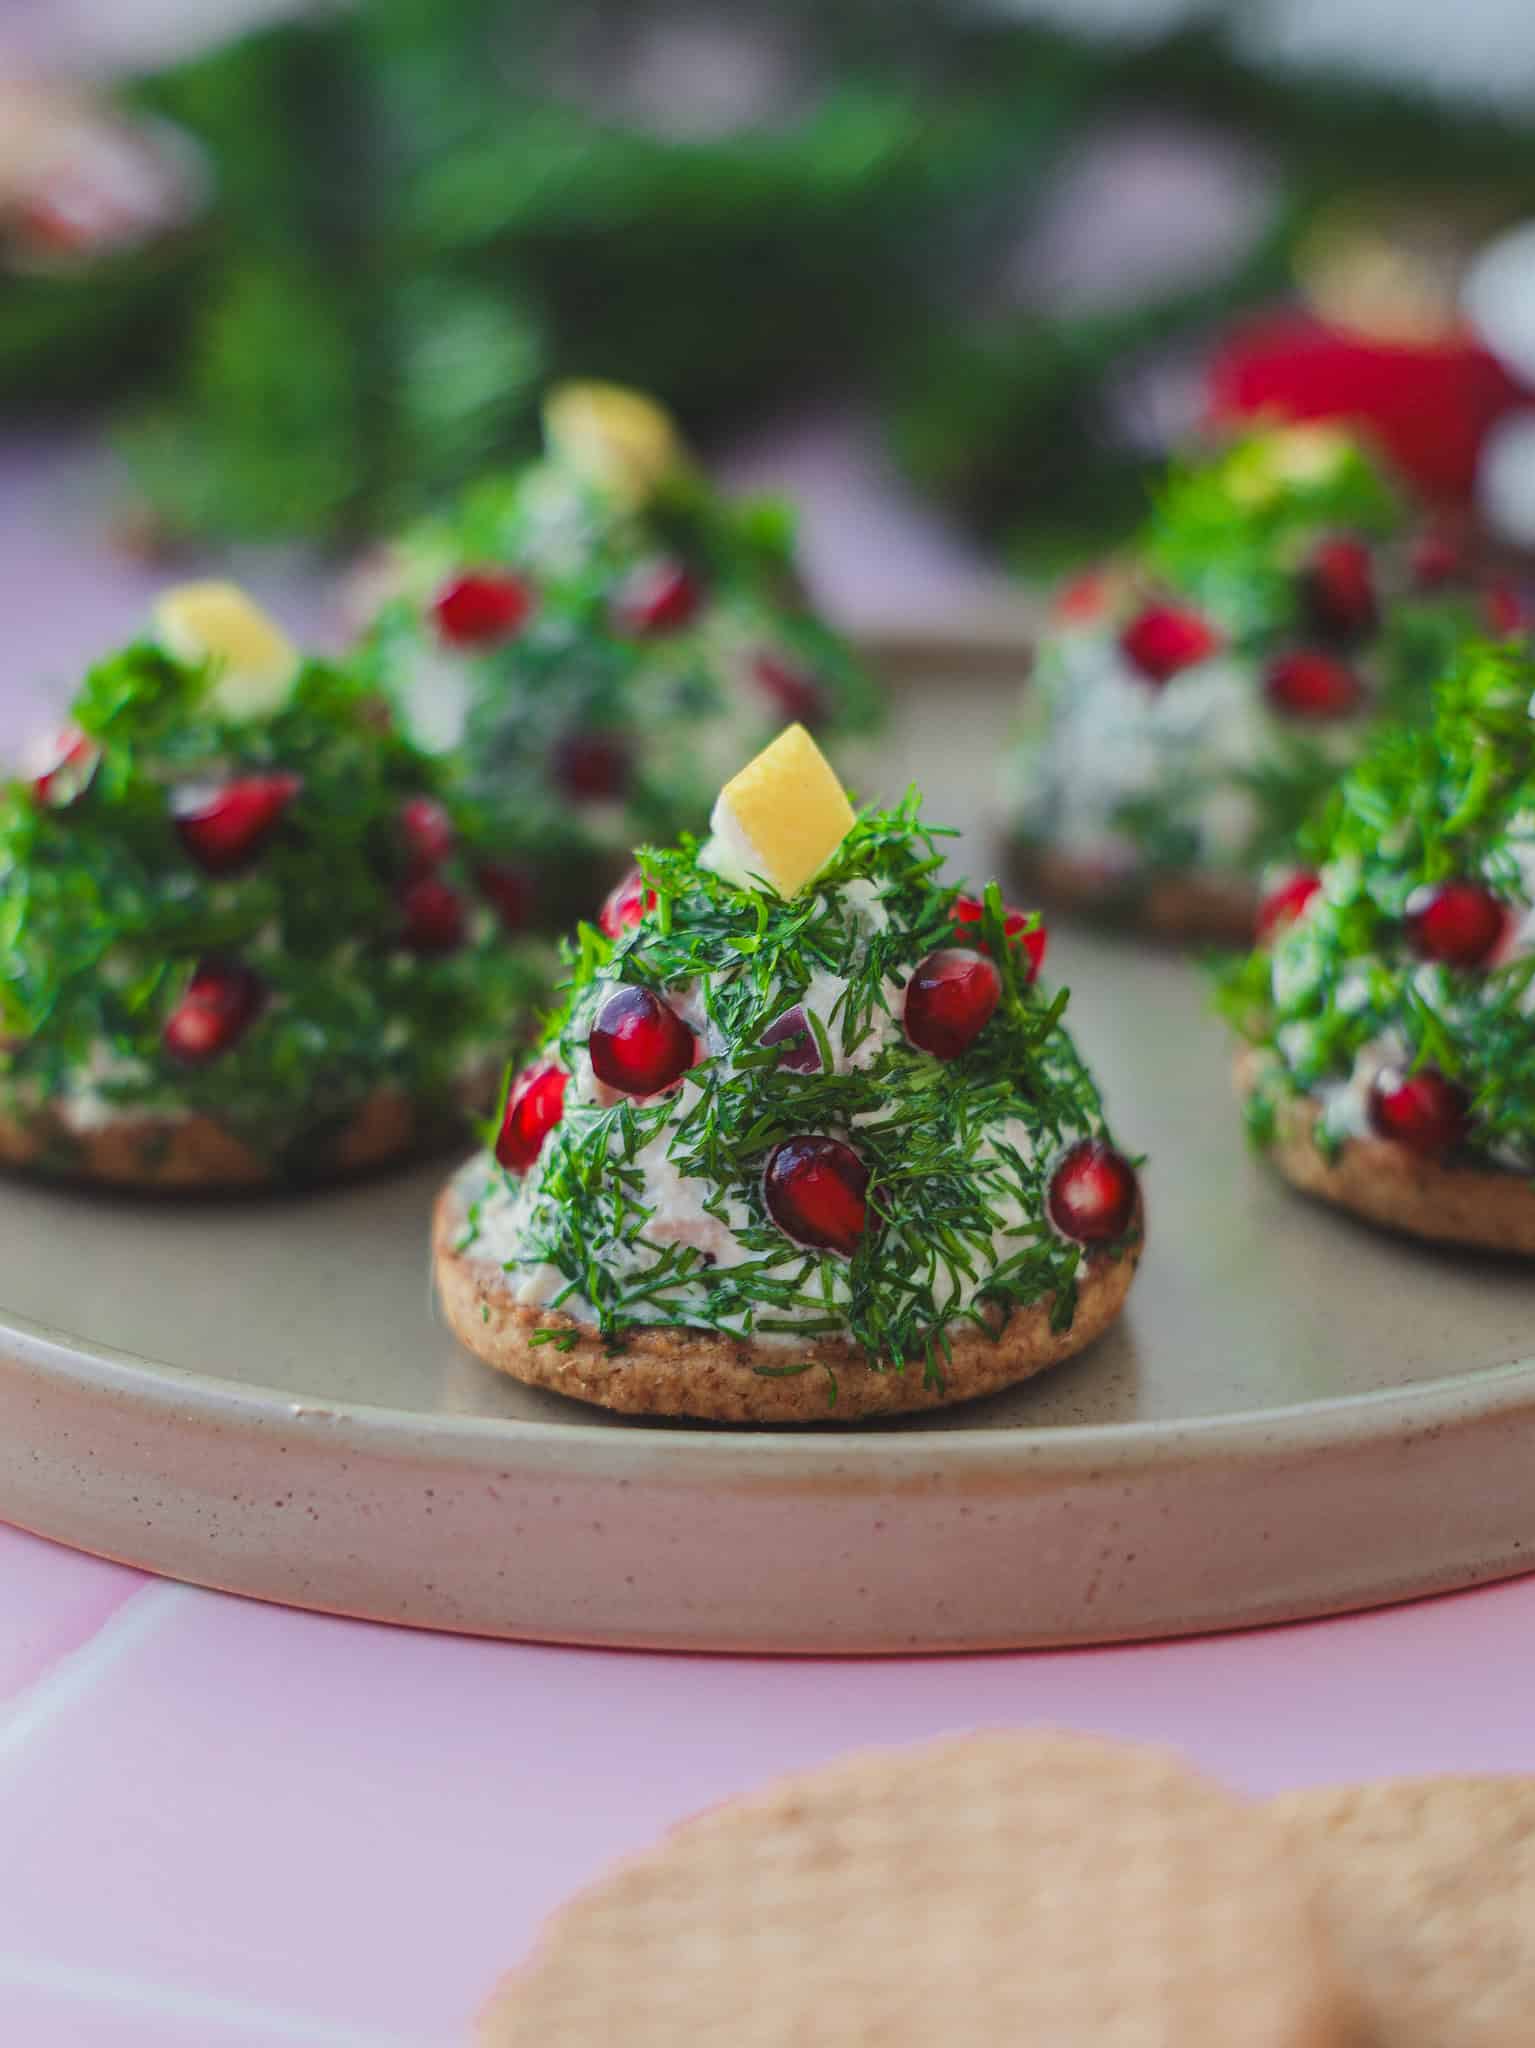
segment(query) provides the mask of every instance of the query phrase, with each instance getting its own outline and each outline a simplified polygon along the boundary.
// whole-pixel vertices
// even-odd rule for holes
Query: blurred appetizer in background
[[[1082,1349],[1120,1313],[1140,1254],[1144,1218],[1136,1170],[1109,1133],[1098,1091],[1061,1023],[1066,998],[1036,986],[1045,937],[1035,918],[1007,909],[994,885],[977,899],[939,881],[942,854],[912,795],[899,809],[857,814],[807,731],[791,726],[720,792],[708,841],[651,852],[599,931],[582,927],[565,999],[529,1065],[512,1080],[492,1147],[451,1181],[438,1207],[435,1271],[449,1325],[486,1362],[533,1384],[619,1410],[743,1421],[817,1421],[935,1407],[1009,1386]]]
[[[87,387],[101,365],[110,361],[114,378],[143,352],[186,290],[213,194],[208,160],[190,135],[172,123],[92,97],[80,89],[0,77],[0,398],[20,386],[55,399]]]
[[[1301,840],[1308,866],[1289,874],[1261,909],[1259,946],[1222,975],[1221,1005],[1249,1043],[1237,1067],[1249,1126],[1281,1172],[1299,1188],[1385,1224],[1431,1239],[1535,1254],[1535,809],[1535,661],[1523,647],[1487,644],[1467,649],[1435,690],[1431,723],[1380,735]]]
[[[876,724],[880,700],[850,650],[804,603],[795,580],[789,520],[776,504],[727,504],[690,464],[665,411],[619,386],[562,385],[547,398],[545,458],[470,493],[456,513],[408,534],[379,565],[384,596],[364,640],[359,665],[392,705],[407,736],[434,755],[501,863],[506,914],[529,926],[562,928],[593,909],[629,863],[634,846],[703,827],[720,781],[788,718],[806,723],[833,744]]]
[[[1430,184],[1402,175],[1382,184],[1333,194],[1305,218],[1289,254],[1295,295],[1238,320],[1217,336],[1206,365],[1207,402],[1212,419],[1229,427],[1258,418],[1342,422],[1365,434],[1424,502],[1469,513],[1498,528],[1485,486],[1487,453],[1502,420],[1528,401],[1528,382],[1516,375],[1494,311],[1469,285],[1504,238],[1496,232],[1521,213],[1516,189],[1497,183]]]
[[[1247,938],[1265,866],[1288,855],[1296,829],[1381,720],[1417,716],[1456,646],[1474,632],[1522,630],[1523,604],[1511,586],[1476,571],[1459,532],[1414,513],[1372,457],[1343,430],[1329,425],[1261,430],[1170,476],[1134,551],[1064,588],[1026,690],[1023,732],[1007,767],[1007,805],[1025,874],[1045,897],[1120,916],[1171,936]]]
[[[503,930],[493,878],[460,841],[430,761],[393,732],[379,702],[346,668],[304,658],[233,585],[197,583],[167,593],[156,609],[153,632],[92,668],[72,707],[72,724],[33,773],[0,793],[0,1159],[42,1173],[153,1189],[242,1188],[335,1177],[418,1152],[461,1130],[466,1109],[489,1107],[498,1075],[546,982],[542,950]]]

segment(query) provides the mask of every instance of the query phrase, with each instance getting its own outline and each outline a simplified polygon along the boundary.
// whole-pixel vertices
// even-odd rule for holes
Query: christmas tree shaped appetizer
[[[1339,429],[1311,426],[1271,430],[1243,439],[1209,462],[1172,475],[1133,555],[1071,584],[1058,600],[1056,628],[1041,648],[1025,702],[1025,728],[1009,769],[1010,805],[1026,873],[1047,897],[1113,912],[1170,935],[1248,939],[1263,867],[1288,853],[1297,827],[1384,716],[1421,714],[1430,684],[1462,637],[1519,624],[1512,596],[1499,585],[1477,590],[1448,535],[1415,522],[1373,462]]]
[[[1262,945],[1224,977],[1223,1006],[1251,1043],[1238,1066],[1250,1126],[1284,1175],[1301,1188],[1382,1223],[1439,1240],[1535,1254],[1535,660],[1507,644],[1468,648],[1435,692],[1431,725],[1380,735],[1302,840],[1314,866],[1291,876],[1264,906]]]
[[[383,568],[389,594],[369,632],[362,657],[413,739],[444,756],[466,798],[479,809],[508,873],[520,876],[523,916],[545,929],[564,929],[606,891],[639,845],[702,827],[723,777],[789,718],[832,736],[869,728],[878,708],[872,686],[845,646],[798,598],[786,516],[775,505],[726,505],[689,463],[667,415],[640,395],[607,385],[558,387],[545,404],[547,455],[518,474],[481,485],[454,515],[407,536]]]
[[[156,611],[155,632],[94,667],[73,705],[73,725],[41,773],[0,793],[0,1159],[40,1171],[149,1188],[231,1188],[321,1178],[371,1166],[452,1134],[469,1103],[482,1108],[544,976],[541,956],[499,928],[493,871],[482,889],[434,787],[434,766],[390,730],[380,704],[345,670],[301,658],[280,632],[232,586],[200,583],[167,594]]]
[[[1064,1003],[1034,986],[1044,940],[1035,920],[945,886],[913,796],[898,811],[855,813],[806,730],[792,725],[720,793],[707,843],[643,854],[640,874],[608,902],[601,932],[582,926],[566,997],[533,1062],[512,1081],[492,1150],[451,1181],[438,1207],[436,1272],[448,1322],[478,1356],[524,1380],[624,1411],[746,1421],[834,1419],[930,1407],[1001,1389],[1081,1349],[1120,1312],[1139,1254],[1143,1221],[1136,1172],[1110,1138],[1097,1091],[1060,1022]]]

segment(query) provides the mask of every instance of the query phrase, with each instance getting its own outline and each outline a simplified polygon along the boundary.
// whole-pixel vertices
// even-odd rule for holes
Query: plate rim
[[[345,1429],[380,1447],[427,1437],[466,1456],[538,1446],[579,1454],[583,1469],[636,1463],[710,1466],[723,1449],[767,1467],[768,1477],[790,1477],[775,1455],[791,1449],[815,1462],[845,1457],[859,1445],[880,1446],[882,1457],[863,1461],[931,1467],[931,1463],[1026,1465],[1044,1460],[1064,1469],[1243,1453],[1290,1456],[1314,1437],[1327,1448],[1397,1439],[1403,1426],[1435,1426],[1535,1408],[1535,1358],[1523,1358],[1411,1384],[1227,1414],[1096,1423],[1020,1424],[999,1428],[870,1427],[869,1421],[809,1423],[794,1429],[745,1424],[734,1427],[625,1418],[621,1424],[403,1409],[359,1401],[306,1401],[264,1383],[237,1381],[74,1337],[31,1319],[0,1310],[0,1344],[9,1356],[73,1388],[157,1408],[195,1409],[194,1420],[290,1428],[310,1422]]]

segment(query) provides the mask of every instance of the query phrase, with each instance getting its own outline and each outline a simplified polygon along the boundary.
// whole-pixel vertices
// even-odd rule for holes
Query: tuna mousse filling
[[[445,1315],[461,1341],[488,1363],[530,1383],[623,1411],[735,1421],[826,1420],[927,1408],[1002,1389],[1082,1349],[1120,1312],[1141,1250],[1144,1217],[1135,1167],[1111,1137],[1097,1089],[1061,1022],[1067,998],[1038,986],[1045,936],[1037,918],[1007,908],[994,884],[975,898],[939,880],[942,853],[912,794],[897,810],[856,813],[808,732],[792,725],[720,792],[707,841],[649,852],[570,948],[566,994],[532,1061],[511,1081],[492,1144],[451,1181],[437,1208],[436,1275]]]

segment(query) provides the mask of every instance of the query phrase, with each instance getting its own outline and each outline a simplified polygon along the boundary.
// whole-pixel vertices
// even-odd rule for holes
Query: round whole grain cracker
[[[1401,1780],[1286,1795],[1271,1807],[1317,1876],[1330,1933],[1383,2048],[1527,2048],[1535,2038],[1535,1778],[1486,1776]]]
[[[239,1193],[340,1181],[439,1152],[463,1135],[463,1120],[441,1105],[423,1106],[397,1090],[379,1089],[363,1101],[349,1118],[307,1151],[301,1162],[271,1157],[204,1111],[177,1116],[129,1112],[88,1128],[73,1129],[48,1105],[25,1114],[0,1112],[0,1166],[41,1178],[150,1194]],[[465,1116],[486,1106],[495,1085],[489,1065],[467,1074],[459,1090]]]
[[[1347,1139],[1334,1159],[1325,1154],[1314,1137],[1319,1107],[1307,1098],[1289,1098],[1279,1104],[1274,1139],[1265,1152],[1281,1175],[1297,1189],[1381,1225],[1436,1242],[1535,1256],[1535,1181],[1520,1172],[1442,1164],[1388,1140],[1372,1137]],[[1235,1063],[1238,1095],[1250,1095],[1257,1083],[1262,1055],[1245,1051]]]
[[[1068,1735],[1002,1733],[859,1757],[792,1778],[691,1822],[582,1893],[550,1922],[527,1965],[504,1982],[481,2023],[483,2048],[683,2048],[1157,2048],[1355,2048],[1354,2007],[1338,1980],[1309,1890],[1281,1829],[1169,1755]]]
[[[1238,877],[1199,873],[1111,872],[1103,863],[1041,847],[1014,848],[1014,875],[1024,904],[1037,895],[1044,907],[1075,912],[1122,925],[1158,939],[1178,944],[1209,943],[1247,946],[1251,942],[1258,901],[1257,889]]]
[[[1124,1305],[1144,1242],[1144,1228],[1133,1245],[1119,1254],[1090,1254],[1081,1266],[1075,1314],[1067,1330],[1051,1328],[1053,1297],[1012,1313],[995,1335],[966,1325],[953,1334],[941,1380],[929,1381],[919,1360],[900,1371],[871,1369],[861,1349],[849,1341],[818,1336],[804,1347],[816,1363],[809,1369],[786,1372],[783,1347],[709,1332],[661,1328],[634,1332],[616,1353],[594,1329],[560,1313],[517,1302],[502,1266],[462,1246],[466,1222],[462,1181],[455,1176],[439,1196],[434,1219],[434,1278],[444,1317],[460,1342],[491,1367],[532,1385],[620,1412],[746,1423],[833,1422],[936,1408],[1001,1391],[1084,1349],[1114,1321]],[[533,1343],[535,1331],[556,1330],[562,1341]]]

